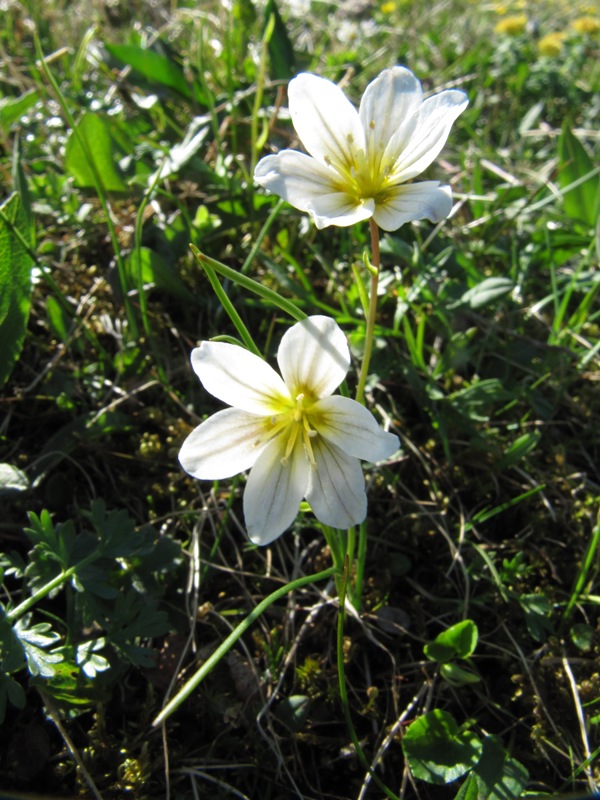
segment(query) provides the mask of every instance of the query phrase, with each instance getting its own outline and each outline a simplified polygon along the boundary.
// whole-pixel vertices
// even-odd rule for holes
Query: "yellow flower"
[[[538,46],[540,53],[547,56],[556,56],[561,53],[566,34],[559,32],[553,32],[545,36],[539,41]]]
[[[495,32],[499,34],[517,35],[521,33],[525,30],[528,21],[526,14],[518,14],[516,15],[510,15],[503,18],[495,25]]]
[[[572,26],[575,31],[580,34],[592,34],[597,33],[600,29],[600,20],[590,15],[582,16],[572,21]]]
[[[395,2],[391,0],[388,2],[386,2],[382,4],[380,9],[383,14],[390,14],[394,12],[396,8]]]

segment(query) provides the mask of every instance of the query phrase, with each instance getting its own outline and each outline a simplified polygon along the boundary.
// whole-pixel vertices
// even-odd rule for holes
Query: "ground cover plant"
[[[599,76],[600,20],[595,4],[554,2],[472,3],[461,0],[326,3],[315,0],[145,3],[4,0],[0,30],[0,403],[0,570],[0,788],[57,797],[148,798],[514,798],[596,794],[600,776],[599,576],[600,445],[598,260],[600,253]],[[356,477],[358,503],[341,532],[308,489],[266,543],[253,523],[245,475],[188,476],[178,460],[185,441],[224,406],[189,360],[194,347],[218,355],[239,344],[274,368],[280,342],[293,342],[306,317],[327,333],[345,367],[334,406],[361,400],[380,451],[349,456],[374,459]],[[285,150],[303,150],[290,119],[293,76],[307,72],[338,84],[355,107],[372,80],[400,64],[415,74],[428,97],[445,91],[468,97],[443,149],[417,179],[451,187],[436,209],[391,226],[382,214],[328,227],[280,198],[264,167]],[[316,436],[310,420],[301,441],[309,455]],[[284,380],[295,355],[278,360]],[[297,440],[286,439],[285,459],[293,457]],[[362,480],[369,502],[363,523]]]

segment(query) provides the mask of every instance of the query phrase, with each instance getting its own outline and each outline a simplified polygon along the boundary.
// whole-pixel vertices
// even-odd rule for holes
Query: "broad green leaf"
[[[450,783],[463,775],[478,763],[482,750],[482,744],[476,735],[470,731],[460,730],[453,717],[447,712],[437,709],[422,716],[409,726],[402,741],[403,749],[414,777],[429,783],[442,784]]]
[[[472,309],[480,308],[493,302],[499,298],[511,292],[514,287],[514,283],[510,278],[498,276],[487,278],[463,294],[459,301],[461,305],[467,305]]]
[[[518,800],[529,779],[528,770],[518,761],[510,757],[503,747],[498,738],[494,736],[487,736],[483,741],[483,750],[481,758],[473,770],[479,785],[479,800]]]
[[[564,193],[564,211],[571,219],[583,222],[590,226],[595,226],[600,212],[600,177],[598,170],[582,144],[565,123],[558,141],[558,176],[560,186]]]
[[[36,104],[39,98],[39,94],[38,90],[32,90],[16,98],[8,97],[0,99],[0,129],[6,133],[12,124],[20,120],[24,114]]]
[[[105,192],[123,192],[128,189],[116,164],[116,146],[112,132],[111,123],[107,117],[89,111],[79,121],[67,140],[65,156],[65,170],[74,177],[76,184],[81,188],[96,189],[96,175]]]
[[[20,355],[24,342],[31,301],[31,270],[33,261],[26,248],[31,240],[31,229],[18,194],[13,194],[0,207],[0,387],[5,383]]]
[[[138,250],[134,250],[126,260],[125,265],[129,289],[138,289],[140,279],[143,286],[153,285],[185,303],[194,303],[194,297],[184,285],[172,267],[159,255],[151,249],[142,247]]]
[[[174,60],[151,50],[136,45],[120,44],[105,44],[106,49],[115,58],[127,65],[147,79],[150,83],[159,84],[174,90],[187,99],[193,99],[193,93],[182,69]]]
[[[454,658],[466,659],[474,652],[478,639],[478,629],[474,622],[467,619],[455,624],[438,635],[433,642],[429,643],[424,646],[425,655],[431,660],[441,663],[447,662]]]
[[[479,796],[478,785],[476,777],[471,772],[456,795],[454,800],[479,800]]]
[[[296,72],[294,50],[275,0],[268,0],[265,9],[265,26],[269,24],[269,20],[274,17],[273,29],[268,44],[268,49],[271,65],[271,78],[278,80],[288,80]]]

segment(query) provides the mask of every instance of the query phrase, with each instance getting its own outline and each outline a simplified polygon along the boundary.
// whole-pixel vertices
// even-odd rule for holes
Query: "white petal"
[[[320,162],[344,170],[352,166],[356,152],[365,148],[364,132],[357,111],[337,85],[328,80],[312,74],[302,73],[293,79],[288,86],[289,106],[290,114],[297,133],[307,151]]]
[[[263,450],[250,473],[245,490],[243,500],[245,523],[249,537],[254,544],[267,545],[283,533],[293,522],[298,512],[300,503],[307,491],[309,480],[310,465],[300,442],[294,449],[286,465],[281,464],[287,442],[284,438],[280,437],[273,441]]]
[[[313,408],[314,413],[313,424],[320,435],[343,450],[347,455],[375,462],[390,456],[399,449],[399,438],[393,434],[383,431],[370,411],[352,399],[340,396],[331,396],[318,401]]]
[[[299,393],[308,391],[315,398],[327,397],[340,385],[348,371],[350,364],[350,357],[348,345],[345,335],[333,319],[325,316],[315,315],[293,325],[282,337],[277,356],[278,363],[284,380],[291,394],[295,398]]]
[[[403,142],[396,141],[396,136],[391,139],[385,157],[386,162],[396,161],[393,171],[394,177],[403,182],[410,180],[418,175],[432,163],[442,149],[448,137],[452,124],[468,104],[468,98],[464,92],[457,90],[446,90],[425,100],[417,113],[414,130],[408,143],[405,142],[401,131],[398,135]]]
[[[449,186],[440,186],[438,181],[426,181],[414,184],[400,185],[387,190],[388,197],[385,203],[376,206],[374,218],[379,227],[386,231],[394,231],[406,222],[417,220],[425,218],[436,223],[446,218],[452,209],[452,192]]]
[[[179,461],[186,472],[199,479],[214,480],[231,477],[252,467],[264,446],[257,444],[265,430],[264,418],[231,408],[216,413],[199,425],[184,441],[179,454]]]
[[[375,203],[373,199],[368,199],[359,201],[354,197],[343,192],[330,193],[315,197],[306,209],[319,229],[332,225],[346,227],[369,218],[374,215]]]
[[[284,150],[275,155],[267,156],[260,160],[256,166],[254,175],[255,181],[269,191],[280,196],[296,208],[306,211],[313,198],[339,191],[335,184],[339,177],[334,170],[321,164],[312,157],[294,150]]]
[[[290,395],[280,376],[262,359],[239,346],[221,342],[202,342],[201,346],[192,350],[192,366],[206,390],[225,403],[248,412],[262,415],[271,414],[280,409],[282,404],[289,403]]]
[[[331,167],[323,166],[314,158],[293,150],[284,150],[276,155],[266,157],[260,160],[256,167],[254,177],[256,182],[267,190],[280,196],[295,207],[310,214],[318,228],[323,228],[329,225],[348,226],[372,216],[375,203],[360,203],[356,198],[340,190],[341,182],[340,176]]]
[[[319,437],[315,441],[314,452],[318,468],[311,470],[311,481],[306,497],[316,517],[325,524],[338,529],[344,529],[360,523],[365,519],[367,510],[367,500],[364,485],[364,476],[358,459],[346,455],[343,451]]]
[[[422,91],[420,83],[408,69],[399,66],[384,71],[372,82],[367,87],[361,101],[359,115],[366,134],[367,146],[372,160],[377,152],[382,158],[390,141],[394,138],[395,144],[395,157],[388,155],[394,162],[414,131],[417,113],[422,101]]]

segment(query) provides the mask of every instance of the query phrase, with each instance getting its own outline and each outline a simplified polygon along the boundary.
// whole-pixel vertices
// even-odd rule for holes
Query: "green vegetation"
[[[559,1],[487,5],[459,0],[327,3],[320,0],[108,2],[3,0],[0,33],[0,513],[0,786],[53,797],[315,799],[402,798],[488,800],[595,793],[600,783],[600,394],[600,224],[600,45],[597,7]],[[347,334],[355,363],[342,390],[354,395],[365,340],[369,225],[317,230],[306,216],[253,184],[253,169],[263,155],[297,145],[287,112],[286,85],[295,72],[310,71],[340,83],[355,102],[380,70],[398,64],[409,66],[428,91],[461,88],[471,99],[429,175],[453,186],[455,210],[443,224],[413,223],[382,237],[376,334],[364,401],[380,422],[400,437],[403,450],[390,464],[367,468],[369,546],[356,542],[357,564],[340,575],[336,540],[303,503],[294,527],[266,549],[248,543],[241,508],[244,478],[201,483],[184,474],[176,458],[183,440],[200,421],[224,406],[205,391],[190,368],[190,351],[203,339],[242,340],[271,361],[284,330],[307,314],[329,314]],[[151,723],[203,663],[202,681],[159,727]]]

